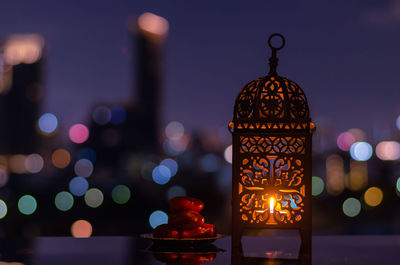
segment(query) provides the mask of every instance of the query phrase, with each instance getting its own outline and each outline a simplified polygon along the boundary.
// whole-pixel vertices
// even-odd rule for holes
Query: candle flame
[[[274,207],[275,201],[273,197],[271,197],[270,200],[270,213],[273,213],[274,211]]]

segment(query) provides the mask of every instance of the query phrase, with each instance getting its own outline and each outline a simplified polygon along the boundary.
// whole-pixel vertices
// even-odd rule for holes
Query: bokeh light
[[[323,179],[317,176],[313,176],[312,179],[312,194],[313,196],[317,196],[321,194],[323,192],[325,184],[324,183]]]
[[[102,192],[99,189],[95,188],[90,188],[85,194],[85,198],[84,196],[85,202],[89,207],[96,208],[100,206],[103,202],[104,197]]]
[[[91,224],[88,221],[84,220],[76,220],[71,226],[71,233],[73,237],[78,238],[89,238],[92,234],[93,229]]]
[[[0,187],[2,187],[6,185],[9,179],[9,174],[6,168],[2,165],[0,165]]]
[[[346,199],[343,204],[343,211],[346,216],[350,217],[354,217],[358,215],[360,213],[361,209],[361,204],[359,200],[355,198],[351,197],[351,198]]]
[[[166,166],[170,171],[171,175],[171,176],[175,176],[176,175],[178,170],[178,166],[177,162],[174,159],[168,158],[161,161],[160,165]]]
[[[232,145],[230,145],[225,149],[224,154],[225,161],[231,164],[232,164]]]
[[[156,15],[152,13],[146,12],[147,13],[143,13],[138,19],[138,22],[139,28],[147,32],[157,35],[161,36],[166,34],[167,33],[169,29],[169,25],[168,21],[164,18],[160,16]]]
[[[106,106],[99,106],[95,108],[92,114],[93,121],[100,125],[104,125],[108,123],[111,119],[111,110]]]
[[[183,136],[183,137],[176,139],[167,139],[164,143],[164,150],[168,155],[175,156],[182,154],[187,148],[189,143],[189,139],[187,137]]]
[[[36,211],[37,205],[36,199],[33,196],[29,195],[23,195],[18,201],[18,210],[23,214],[28,215],[32,214]]]
[[[400,115],[399,115],[396,120],[396,126],[399,131],[400,129]]]
[[[400,193],[400,177],[399,177],[396,182],[396,188],[399,193]]]
[[[69,183],[69,189],[72,194],[76,196],[82,196],[87,192],[89,185],[88,181],[83,177],[77,176],[79,177],[74,177]]]
[[[187,194],[186,190],[183,187],[179,186],[173,186],[169,188],[167,192],[167,199],[169,200],[175,197],[184,196],[188,195]]]
[[[125,185],[119,185],[115,187],[114,187],[112,191],[112,198],[115,203],[120,204],[124,204],[128,202],[131,196],[130,188]]]
[[[37,173],[41,171],[43,167],[44,163],[44,161],[41,155],[37,154],[31,154],[27,156],[25,160],[25,169],[30,173]]]
[[[87,159],[80,159],[75,163],[74,170],[76,175],[84,177],[89,177],[93,172],[93,165],[91,161]]]
[[[221,159],[215,154],[210,153],[205,155],[201,158],[200,163],[202,169],[207,172],[214,172],[218,171],[219,167],[220,167]]]
[[[113,107],[111,111],[111,123],[115,125],[118,125],[124,123],[126,119],[126,111],[121,107]]]
[[[73,207],[74,201],[73,197],[69,192],[63,191],[57,194],[55,198],[55,204],[57,209],[61,211],[66,211],[70,210]]]
[[[72,126],[69,131],[69,137],[72,142],[77,143],[79,144],[84,142],[88,139],[89,135],[89,130],[85,125],[81,124],[76,124]]]
[[[337,144],[338,148],[342,150],[343,151],[349,151],[351,146],[352,146],[355,142],[356,141],[354,137],[351,133],[347,132],[342,132],[337,138]]]
[[[9,161],[8,162],[10,171],[14,173],[21,174],[26,173],[25,164],[25,162],[26,156],[21,154],[17,154],[9,157]]]
[[[61,148],[56,150],[55,150],[52,155],[52,162],[55,167],[60,168],[64,168],[68,166],[71,160],[71,158],[70,153],[66,150]]]
[[[353,144],[350,149],[350,154],[353,159],[357,161],[366,161],[370,159],[373,153],[373,151],[372,147],[369,143],[365,142],[357,142]]]
[[[0,219],[2,219],[6,216],[7,212],[7,204],[2,200],[0,200]]]
[[[366,140],[366,133],[362,130],[357,128],[353,128],[348,130],[348,133],[352,134],[356,142],[362,142]]]
[[[16,65],[22,63],[31,64],[37,62],[41,58],[44,45],[44,39],[40,35],[36,34],[14,34],[9,37],[5,43],[3,49],[4,59],[7,64],[12,65]]]
[[[377,187],[371,187],[365,191],[364,196],[364,200],[366,204],[372,207],[376,207],[377,206],[382,202],[383,198],[383,193],[381,189]]]
[[[77,158],[79,160],[84,158],[89,160],[93,163],[95,163],[96,159],[96,153],[92,148],[88,147],[84,148],[83,148],[78,151]]]
[[[156,210],[158,211],[155,211],[150,215],[149,220],[150,225],[153,229],[162,224],[164,224],[168,223],[168,215],[164,212],[160,210]]]
[[[382,160],[396,160],[400,159],[400,143],[399,143],[395,141],[383,141],[377,144],[376,149],[375,149],[377,157],[381,159]]]
[[[165,166],[161,165],[155,167],[152,172],[152,180],[158,184],[163,185],[169,182],[169,181],[171,177],[171,172],[169,168]]]
[[[167,125],[165,129],[165,133],[167,137],[168,138],[172,140],[177,140],[184,136],[184,128],[183,124],[177,121],[172,121]]]
[[[45,113],[40,118],[39,117],[38,124],[40,131],[46,134],[50,134],[54,132],[56,129],[58,125],[58,121],[56,116],[53,114],[49,113]]]

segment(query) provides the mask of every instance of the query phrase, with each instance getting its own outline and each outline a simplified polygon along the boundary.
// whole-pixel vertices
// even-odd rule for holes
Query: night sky
[[[88,122],[90,117],[89,111],[95,103],[123,103],[134,96],[135,79],[132,75],[132,39],[127,27],[127,18],[146,12],[152,12],[169,20],[170,32],[166,44],[163,102],[163,121],[179,120],[191,130],[225,126],[231,119],[235,96],[247,82],[267,74],[270,51],[266,44],[270,33],[281,32],[286,38],[286,46],[278,55],[280,59],[278,73],[298,83],[305,91],[309,101],[313,120],[319,125],[336,133],[355,127],[362,128],[372,137],[373,126],[378,126],[381,138],[387,139],[395,129],[395,119],[400,113],[400,0],[387,0],[283,1],[254,0],[250,1],[149,1],[27,1],[9,1],[1,3],[0,30],[1,38],[13,33],[38,33],[43,35],[46,41],[46,94],[42,111],[56,114],[64,131],[75,122]]]

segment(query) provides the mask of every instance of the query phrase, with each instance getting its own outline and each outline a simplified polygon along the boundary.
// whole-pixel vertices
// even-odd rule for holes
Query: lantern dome
[[[270,59],[270,71],[268,75],[250,82],[241,90],[236,99],[234,109],[234,117],[229,126],[231,131],[238,130],[255,129],[288,130],[303,130],[308,131],[314,127],[310,120],[308,103],[305,94],[298,84],[284,77],[278,76],[276,72],[276,68],[278,60],[275,52],[284,46],[284,38],[281,47],[277,48],[273,47],[270,42],[270,37],[269,43],[272,50],[272,56]]]

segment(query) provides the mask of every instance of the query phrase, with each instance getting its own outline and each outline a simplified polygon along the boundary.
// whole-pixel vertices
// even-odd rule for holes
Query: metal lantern
[[[250,82],[242,89],[236,98],[233,121],[228,125],[233,137],[232,216],[233,233],[232,243],[234,247],[240,247],[244,230],[251,229],[299,229],[302,241],[307,240],[310,248],[311,240],[311,160],[312,147],[311,140],[315,125],[310,121],[307,99],[302,89],[294,82],[277,74],[276,69],[278,62],[276,52],[284,47],[286,41],[281,34],[272,34],[267,42],[272,50],[272,55],[269,61],[270,69],[268,75]],[[275,37],[280,37],[282,42],[281,47],[274,47],[270,41]]]

